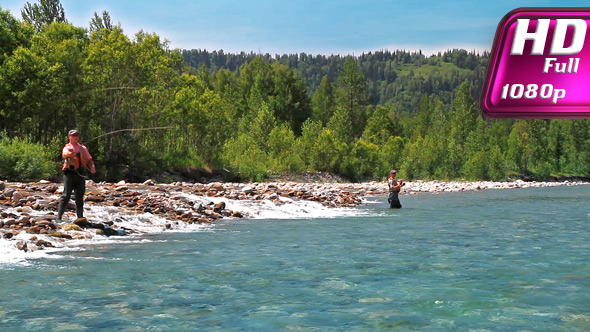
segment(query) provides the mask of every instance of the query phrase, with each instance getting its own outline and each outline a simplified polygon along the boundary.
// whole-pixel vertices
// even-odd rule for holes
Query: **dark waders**
[[[398,196],[398,192],[392,191],[390,191],[388,199],[389,205],[390,203],[390,208],[402,208],[402,206],[399,200]]]
[[[73,190],[75,191],[76,213],[78,218],[83,218],[83,200],[85,192],[85,179],[81,176],[74,170],[66,170],[64,173],[64,190],[61,199],[57,219],[61,220],[71,196]]]

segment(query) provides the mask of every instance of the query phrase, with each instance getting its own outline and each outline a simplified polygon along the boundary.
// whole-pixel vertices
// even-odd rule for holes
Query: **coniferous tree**
[[[334,112],[335,104],[334,88],[329,78],[326,74],[322,79],[320,84],[318,88],[314,94],[312,100],[312,105],[313,113],[312,118],[317,121],[319,121],[324,125],[326,125]]]
[[[97,12],[94,12],[94,15],[90,22],[89,27],[89,32],[99,31],[100,30],[104,29],[108,30],[112,30],[114,27],[112,23],[110,15],[107,11],[103,11],[101,16],[99,16]]]
[[[367,121],[366,107],[368,104],[368,100],[366,92],[366,83],[362,74],[356,61],[349,57],[345,61],[341,72],[338,77],[336,93],[337,107],[342,110],[346,111],[352,125],[352,136],[357,138],[361,135]]]
[[[39,0],[39,4],[32,4],[27,2],[21,12],[23,20],[33,25],[36,31],[40,31],[45,26],[55,22],[67,22],[65,16],[65,12],[59,0]]]

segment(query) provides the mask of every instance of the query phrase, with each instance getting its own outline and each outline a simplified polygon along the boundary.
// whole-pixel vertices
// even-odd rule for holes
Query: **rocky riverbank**
[[[250,211],[237,209],[231,206],[232,202],[243,201],[268,201],[277,206],[298,201],[312,201],[327,207],[353,207],[362,203],[365,196],[382,196],[387,194],[387,186],[384,182],[348,183],[311,183],[289,182],[255,183],[222,183],[216,182],[207,184],[178,182],[170,184],[157,184],[150,180],[140,184],[120,183],[95,183],[88,180],[85,201],[87,219],[75,219],[74,204],[70,202],[65,222],[55,222],[62,185],[45,181],[37,183],[0,183],[0,241],[10,241],[17,248],[24,251],[34,251],[49,247],[59,246],[69,240],[86,239],[98,236],[119,236],[143,232],[140,227],[129,226],[123,222],[126,216],[146,215],[159,217],[161,229],[177,229],[187,225],[212,223],[222,218],[252,218]],[[519,180],[512,182],[466,182],[418,181],[406,183],[401,194],[437,193],[490,189],[500,189],[576,185],[588,185],[588,182],[526,182]],[[89,213],[94,208],[109,209],[109,219]],[[148,218],[143,218],[145,223],[154,223]]]

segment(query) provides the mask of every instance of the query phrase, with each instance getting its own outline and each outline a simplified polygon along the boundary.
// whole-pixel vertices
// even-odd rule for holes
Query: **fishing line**
[[[133,131],[157,130],[162,130],[169,129],[173,128],[173,126],[169,126],[165,127],[161,127],[139,128],[129,128],[116,130],[102,134],[93,138],[86,142],[90,142],[104,136],[110,135],[122,132]],[[90,180],[90,177],[82,174],[81,175],[77,168],[76,170],[75,168],[75,172],[81,177],[87,180]]]
[[[89,142],[104,136],[110,135],[121,132],[132,131],[136,131],[153,130],[157,130],[170,129],[174,127],[172,126],[169,126],[165,127],[161,127],[141,128],[134,128],[122,129],[109,132],[100,135],[93,138],[88,141]]]

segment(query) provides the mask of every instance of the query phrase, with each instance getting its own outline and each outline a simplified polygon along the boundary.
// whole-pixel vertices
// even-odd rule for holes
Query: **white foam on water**
[[[87,250],[88,246],[125,242],[134,243],[151,242],[152,240],[140,238],[140,236],[165,232],[197,232],[211,229],[211,225],[185,223],[168,220],[159,216],[147,213],[134,214],[126,213],[115,207],[87,205],[84,212],[90,222],[99,223],[114,222],[117,230],[133,230],[133,232],[126,231],[127,236],[113,236],[109,237],[97,234],[95,229],[86,229],[82,231],[66,231],[60,228],[58,231],[75,237],[79,236],[83,238],[64,241],[44,234],[30,234],[22,231],[11,239],[0,238],[0,267],[7,265],[12,266],[16,265],[27,266],[31,264],[31,260],[42,258],[63,258],[64,256],[50,255],[55,252],[80,251]],[[17,244],[21,241],[29,242],[33,236],[40,240],[50,242],[54,247],[32,248],[28,245],[28,250],[24,251],[17,248]],[[46,211],[36,211],[28,208],[25,212],[33,218],[50,214]],[[75,217],[64,215],[64,223],[71,223]],[[8,213],[21,214],[15,208],[9,208],[4,211]]]
[[[185,193],[181,193],[182,196],[197,203],[205,205],[212,203],[226,202],[226,209],[242,212],[245,217],[256,219],[300,219],[333,218],[367,216],[375,215],[374,211],[352,207],[337,207],[339,208],[328,207],[318,202],[301,200],[295,200],[285,197],[279,196],[278,199],[281,203],[277,204],[272,200],[238,200],[221,197],[206,197]]]
[[[82,231],[57,231],[84,238],[65,241],[41,234],[29,234],[25,232],[20,233],[10,240],[0,238],[0,265],[29,265],[31,259],[46,258],[63,258],[63,255],[50,255],[54,252],[83,251],[94,245],[102,245],[125,242],[134,243],[151,241],[140,236],[165,232],[205,232],[214,231],[215,224],[191,224],[180,221],[171,220],[149,213],[132,213],[113,206],[100,206],[87,204],[85,208],[85,214],[90,222],[99,223],[114,222],[115,229],[126,230],[126,237],[114,236],[108,237],[97,234],[95,229],[86,229]],[[376,215],[374,211],[352,207],[345,207],[331,208],[314,201],[295,200],[285,197],[278,197],[279,204],[269,199],[259,200],[238,200],[221,197],[208,197],[185,193],[178,193],[176,197],[182,197],[202,205],[206,208],[212,208],[211,204],[226,202],[226,209],[241,212],[245,218],[258,219],[303,219],[351,217]],[[39,240],[50,242],[55,247],[38,248],[26,251],[19,250],[16,246],[19,241],[29,241],[34,236]],[[34,218],[52,213],[47,211],[36,211],[28,208],[26,212]],[[71,223],[75,217],[71,214],[64,216],[64,223]],[[5,212],[19,214],[15,208],[7,208]],[[364,203],[373,203],[371,200]]]
[[[42,251],[29,252],[25,252],[20,250],[16,247],[16,241],[11,241],[4,239],[0,239],[0,269],[5,265],[11,266],[19,264],[24,265],[29,265],[26,259],[32,259],[44,257],[47,257],[47,253]]]

